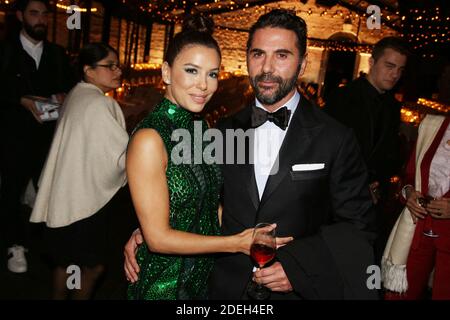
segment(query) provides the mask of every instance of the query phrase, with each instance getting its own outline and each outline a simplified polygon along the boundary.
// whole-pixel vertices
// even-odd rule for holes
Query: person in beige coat
[[[44,169],[40,179],[39,189],[30,221],[34,223],[45,222],[47,227],[46,237],[49,245],[49,252],[55,265],[53,299],[69,299],[69,293],[66,282],[68,276],[66,272],[69,265],[75,265],[81,268],[81,286],[70,295],[74,299],[90,299],[97,280],[104,270],[104,252],[107,247],[106,222],[113,198],[126,183],[125,166],[125,154],[128,141],[124,117],[119,105],[114,99],[107,97],[105,93],[120,86],[121,82],[121,72],[116,51],[110,46],[99,43],[92,43],[82,49],[79,56],[79,62],[84,81],[77,84],[66,98]]]

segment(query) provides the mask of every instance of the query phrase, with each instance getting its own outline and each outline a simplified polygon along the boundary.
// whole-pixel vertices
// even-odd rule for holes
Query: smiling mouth
[[[206,102],[207,98],[207,96],[201,95],[202,96],[198,95],[191,95],[192,100],[197,103],[200,104],[204,104]]]

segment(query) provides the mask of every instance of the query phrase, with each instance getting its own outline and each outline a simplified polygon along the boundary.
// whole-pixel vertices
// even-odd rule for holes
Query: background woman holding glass
[[[413,300],[423,298],[430,275],[434,268],[432,299],[450,299],[450,165],[450,118],[446,116],[427,115],[420,125],[418,138],[415,149],[411,155],[407,168],[406,184],[402,192],[406,200],[406,205],[410,212],[413,220],[416,225],[406,264],[407,289],[405,294],[387,294],[387,299],[402,299]]]

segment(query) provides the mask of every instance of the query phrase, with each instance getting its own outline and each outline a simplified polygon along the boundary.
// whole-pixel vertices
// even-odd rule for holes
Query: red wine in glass
[[[253,233],[253,241],[250,250],[250,255],[259,268],[262,268],[275,257],[276,249],[276,241],[275,230],[271,224],[265,223],[260,223],[255,226]],[[265,287],[259,283],[251,282],[247,292],[250,298],[257,300],[263,300],[268,299],[270,295],[270,291]]]
[[[275,248],[270,246],[264,245],[266,244],[253,243],[250,250],[250,254],[251,256],[258,266],[262,267],[267,263],[271,261],[275,256]]]

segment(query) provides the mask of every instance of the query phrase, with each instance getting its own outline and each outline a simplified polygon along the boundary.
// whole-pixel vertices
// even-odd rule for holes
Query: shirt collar
[[[25,46],[33,50],[35,50],[39,49],[43,47],[43,41],[40,41],[36,44],[35,44],[28,39],[23,33],[23,32],[24,31],[20,32],[20,40],[23,46],[25,47]]]

